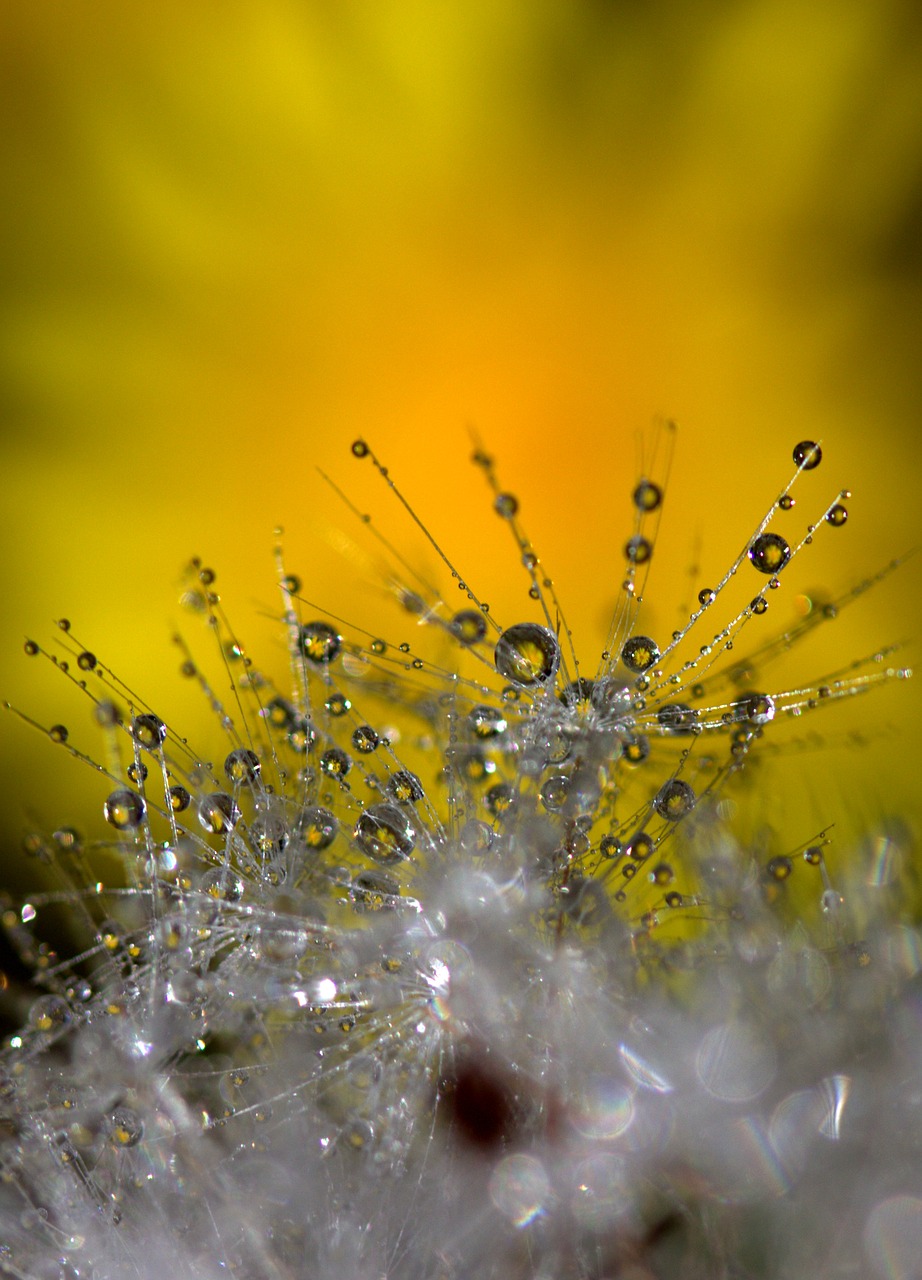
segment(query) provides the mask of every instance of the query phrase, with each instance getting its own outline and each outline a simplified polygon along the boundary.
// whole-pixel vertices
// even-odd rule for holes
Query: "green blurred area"
[[[155,10],[103,1],[89,8],[11,0],[0,11],[3,292],[0,364],[3,530],[0,694],[46,725],[64,720],[81,750],[99,751],[87,708],[49,666],[22,656],[24,635],[48,641],[59,617],[128,683],[202,739],[210,734],[208,705],[176,677],[175,624],[206,641],[176,608],[181,567],[196,553],[217,569],[224,600],[257,659],[284,663],[271,555],[274,525],[286,526],[287,554],[311,598],[371,629],[398,626],[361,530],[315,471],[321,466],[423,567],[434,557],[347,446],[366,435],[464,573],[510,622],[528,587],[480,482],[467,466],[471,424],[494,452],[560,592],[581,648],[595,655],[619,581],[639,432],[660,412],[679,420],[680,437],[650,596],[657,625],[671,630],[695,560],[712,580],[742,544],[788,474],[795,441],[822,437],[826,458],[795,513],[807,521],[844,485],[855,491],[847,528],[822,531],[789,592],[834,595],[919,542],[922,234],[922,22],[910,0],[803,5],[775,0],[687,5],[531,0],[527,3],[160,3]],[[790,749],[790,778],[773,798],[779,826],[792,806],[797,830],[845,806],[858,827],[889,813],[920,817],[918,681],[816,719],[825,743]],[[4,879],[25,884],[13,853],[28,827],[99,823],[104,783],[10,715],[0,721]],[[815,640],[791,669],[812,676],[897,640],[918,651],[922,572],[914,561]]]

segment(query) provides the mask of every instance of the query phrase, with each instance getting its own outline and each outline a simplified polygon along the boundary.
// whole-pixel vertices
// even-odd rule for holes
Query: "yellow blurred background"
[[[846,484],[855,492],[845,530],[823,530],[775,611],[789,610],[795,591],[838,592],[918,543],[922,434],[922,52],[918,8],[909,0],[606,3],[601,0],[365,0],[70,5],[42,0],[7,0],[0,10],[2,202],[2,584],[0,694],[43,723],[66,722],[76,747],[99,751],[90,715],[49,665],[22,655],[25,635],[49,643],[63,614],[83,643],[190,733],[207,737],[208,710],[178,672],[170,636],[178,621],[200,651],[207,637],[177,607],[181,566],[196,553],[216,569],[224,603],[259,661],[283,663],[272,562],[273,526],[285,525],[288,560],[311,598],[359,623],[395,634],[395,613],[376,583],[378,556],[343,553],[343,540],[371,546],[316,470],[326,470],[422,568],[434,559],[349,443],[366,435],[464,573],[507,623],[526,615],[526,580],[469,457],[472,426],[496,456],[584,649],[595,657],[619,580],[639,434],[660,413],[681,425],[650,595],[661,634],[675,626],[693,559],[710,586],[789,474],[794,442],[822,437],[825,455],[789,520],[796,531]],[[792,843],[846,808],[859,826],[889,812],[919,817],[919,680],[816,718],[828,747],[792,751],[793,777],[770,798],[779,826],[792,810]],[[4,880],[27,883],[11,863],[24,830],[67,823],[98,829],[105,784],[12,716],[0,718]],[[918,653],[922,572],[914,561],[813,640],[793,668],[809,677],[896,640]]]

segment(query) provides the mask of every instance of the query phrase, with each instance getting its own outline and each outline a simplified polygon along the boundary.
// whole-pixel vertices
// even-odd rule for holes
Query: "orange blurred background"
[[[362,624],[394,635],[394,610],[377,586],[378,553],[351,554],[341,537],[369,549],[360,528],[316,472],[320,466],[424,569],[435,559],[348,443],[366,435],[464,574],[510,623],[529,585],[469,459],[471,425],[495,454],[584,649],[595,656],[620,576],[638,436],[659,413],[681,425],[650,597],[661,632],[672,630],[694,558],[710,586],[789,474],[795,441],[823,438],[825,462],[804,484],[796,515],[815,516],[844,484],[854,489],[847,528],[822,531],[776,612],[799,590],[838,592],[918,543],[922,388],[922,56],[918,10],[909,0],[637,4],[582,0],[185,3],[65,5],[44,0],[7,0],[0,10],[4,261],[0,694],[45,724],[66,722],[74,746],[99,751],[91,717],[49,665],[23,656],[24,636],[50,642],[57,617],[156,707],[202,737],[210,712],[179,679],[170,634],[178,621],[201,651],[206,638],[177,609],[181,566],[195,553],[214,566],[227,610],[263,664],[283,663],[272,562],[273,526],[285,525],[288,558],[310,597]],[[919,680],[816,718],[829,750],[796,754],[793,781],[772,797],[776,819],[804,807],[792,843],[846,807],[859,825],[888,812],[919,816]],[[13,850],[28,827],[98,826],[105,784],[12,716],[0,718],[3,847]],[[918,652],[922,572],[914,561],[813,640],[793,669],[811,676],[895,640]]]

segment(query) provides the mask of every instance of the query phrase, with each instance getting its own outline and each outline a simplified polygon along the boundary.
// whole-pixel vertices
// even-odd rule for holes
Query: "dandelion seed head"
[[[916,1041],[911,982],[922,969],[916,926],[858,898],[856,876],[827,854],[828,831],[743,834],[730,802],[788,723],[904,674],[871,658],[785,686],[770,682],[772,659],[798,637],[753,637],[768,606],[753,577],[780,597],[823,520],[799,542],[766,527],[822,453],[810,440],[794,448],[795,475],[766,505],[725,574],[693,589],[686,619],[649,636],[643,607],[667,485],[653,468],[629,490],[617,599],[600,661],[580,660],[555,587],[525,531],[526,502],[501,487],[493,458],[476,452],[532,612],[493,612],[420,519],[368,442],[351,448],[409,515],[451,577],[448,597],[398,559],[390,573],[404,635],[385,636],[308,600],[308,577],[277,561],[287,668],[262,668],[231,625],[212,570],[193,560],[182,594],[216,653],[209,666],[181,641],[182,669],[212,709],[215,741],[198,746],[124,684],[62,621],[58,677],[77,683],[103,741],[98,760],[58,724],[45,732],[102,778],[106,847],[64,828],[31,848],[57,875],[57,885],[1,912],[7,941],[40,990],[0,1056],[5,1181],[0,1196],[7,1248],[0,1269],[21,1277],[210,1276],[570,1276],[599,1280],[629,1265],[729,1277],[739,1216],[758,1213],[760,1239],[797,1217],[778,1255],[767,1249],[753,1275],[798,1275],[820,1247],[836,1275],[836,1243],[817,1244],[836,1202],[812,1203],[823,1183],[855,1201],[850,1239],[874,1268],[914,1243],[911,1186],[888,1183],[885,1141],[910,1154],[913,1140],[885,1117],[872,1141],[873,1097],[906,1087],[900,1059]],[[901,877],[897,849],[883,836],[862,871],[883,889]],[[43,932],[62,908],[83,940],[71,959],[52,949]],[[855,1151],[869,1155],[861,1188],[853,1191]],[[120,873],[93,874],[100,857],[118,860]],[[754,788],[751,809],[775,799]]]

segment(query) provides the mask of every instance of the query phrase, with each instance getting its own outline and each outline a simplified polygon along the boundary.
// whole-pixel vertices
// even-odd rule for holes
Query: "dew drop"
[[[136,830],[144,820],[146,809],[145,801],[135,792],[125,788],[111,793],[104,803],[104,818],[114,827],[119,830]]]
[[[483,740],[489,739],[503,734],[507,728],[507,721],[501,710],[485,705],[475,705],[467,716],[468,723],[476,737]]]
[[[698,602],[702,607],[706,607],[713,603],[716,598],[716,594],[711,588],[703,588],[698,593]]]
[[[61,744],[66,743],[68,736],[68,730],[64,725],[58,724],[51,726],[48,732],[51,739],[56,743]]]
[[[499,493],[494,502],[494,511],[503,518],[508,519],[514,518],[518,511],[518,501],[516,497],[509,493]]]
[[[341,650],[342,638],[333,627],[322,621],[313,621],[300,627],[298,638],[298,647],[303,656],[309,661],[317,665],[326,665],[333,661]]]
[[[357,458],[363,458],[367,456],[369,452],[369,448],[366,442],[361,439],[356,439],[351,446],[351,453]]]
[[[39,654],[40,650],[39,646],[34,640],[26,640],[24,644],[24,652],[29,656],[35,656]]]
[[[660,656],[660,652],[655,642],[647,636],[635,636],[628,639],[621,650],[621,661],[631,672],[640,673],[646,671],[656,663]]]
[[[487,624],[482,614],[475,610],[461,610],[453,616],[449,624],[449,629],[452,635],[462,644],[468,646],[478,643],[485,637],[487,630]]]
[[[369,754],[375,751],[380,744],[380,738],[372,726],[365,724],[356,728],[351,737],[352,747],[360,754]]]
[[[127,1148],[136,1146],[142,1139],[144,1130],[142,1121],[136,1112],[130,1108],[122,1106],[115,1109],[108,1118],[107,1127],[107,1132],[110,1144],[118,1148]]]
[[[352,761],[348,754],[340,748],[334,747],[325,751],[320,758],[320,769],[326,776],[336,779],[345,778],[351,769]]]
[[[386,865],[408,858],[415,845],[415,839],[409,819],[402,809],[393,804],[384,803],[371,806],[361,814],[354,828],[354,837],[361,851],[377,862]]]
[[[785,539],[778,534],[770,533],[764,533],[755,539],[751,545],[748,553],[750,561],[759,572],[769,575],[775,574],[785,567],[791,558],[791,548]]]
[[[685,816],[694,808],[696,801],[695,792],[689,784],[679,779],[673,779],[662,786],[654,800],[654,808],[659,815],[669,821],[677,821]]]
[[[166,726],[160,718],[150,713],[135,716],[132,722],[131,729],[132,736],[139,746],[149,751],[157,751],[162,745],[166,737]]]
[[[496,645],[494,656],[496,669],[500,675],[516,684],[524,686],[542,685],[555,677],[560,657],[560,649],[556,638],[550,630],[537,624],[527,622],[514,625],[502,633]]]
[[[837,503],[826,513],[825,521],[834,527],[840,527],[844,525],[848,518],[848,511],[846,507]]]
[[[634,564],[644,564],[650,559],[652,552],[652,545],[645,537],[635,536],[628,540],[624,547],[624,554],[628,561]]]
[[[662,491],[659,486],[649,480],[642,480],[633,491],[633,503],[641,512],[652,512],[660,506],[662,499]]]
[[[83,651],[78,655],[77,662],[78,667],[84,671],[90,671],[95,669],[97,665],[97,660],[95,655],[89,651]]]
[[[786,856],[779,856],[773,858],[768,862],[766,870],[769,877],[774,880],[780,882],[785,880],[790,876],[793,869],[793,864],[791,859]]]
[[[797,444],[793,451],[793,459],[796,465],[803,470],[813,470],[820,464],[822,457],[822,451],[819,445],[812,441],[806,440]]]
[[[259,776],[261,768],[259,757],[252,750],[245,748],[239,748],[230,752],[224,762],[224,771],[227,778],[232,784],[254,784]]]
[[[795,505],[795,499],[789,493],[785,493],[780,498],[778,504],[781,509],[787,511],[792,509]]]
[[[205,831],[214,834],[220,834],[233,829],[240,817],[240,812],[230,795],[220,792],[204,795],[197,804],[197,815],[200,824]]]
[[[189,806],[191,802],[191,796],[187,789],[181,785],[177,784],[169,787],[169,801],[171,809],[175,813],[184,812]]]
[[[328,809],[318,806],[312,806],[304,809],[296,820],[295,829],[310,849],[321,851],[330,846],[335,838],[338,828],[338,823],[334,814]]]

